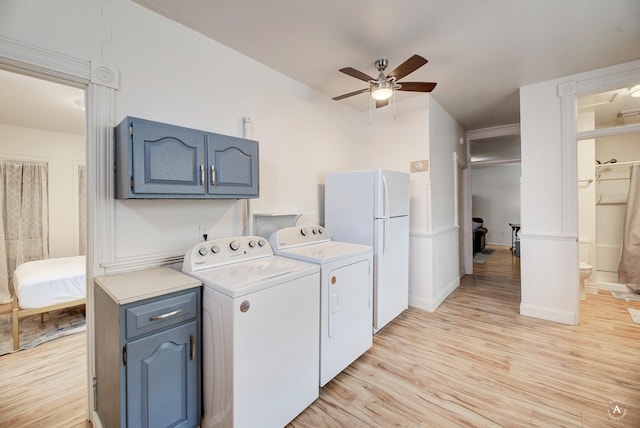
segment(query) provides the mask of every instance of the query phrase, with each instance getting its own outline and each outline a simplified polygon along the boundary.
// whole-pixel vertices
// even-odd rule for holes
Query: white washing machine
[[[332,241],[328,232],[322,226],[297,226],[281,229],[271,234],[270,241],[275,254],[307,262],[314,263],[320,266],[320,368],[319,385],[323,386],[369,349],[372,345],[372,325],[373,255],[371,247],[362,245]]]
[[[318,397],[319,335],[319,266],[273,255],[272,247],[263,237],[245,236],[201,242],[188,250],[183,261],[183,272],[203,282],[203,420],[202,427],[283,427]]]

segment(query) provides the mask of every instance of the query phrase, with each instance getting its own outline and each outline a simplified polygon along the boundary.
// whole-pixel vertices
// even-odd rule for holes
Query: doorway
[[[599,290],[625,293],[629,291],[626,286],[618,281],[618,269],[623,249],[624,223],[630,184],[630,172],[632,164],[640,162],[640,129],[633,129],[640,124],[640,97],[632,97],[627,85],[610,90],[577,97],[577,121],[578,223],[578,237],[580,262],[588,264],[591,268],[591,272],[582,285],[581,296],[588,299],[588,294],[596,294]]]
[[[92,283],[95,276],[104,273],[101,264],[110,262],[113,258],[114,207],[113,194],[113,137],[115,94],[119,86],[119,71],[107,64],[70,57],[63,54],[27,44],[15,42],[7,39],[0,42],[0,69],[7,70],[84,89],[85,96],[86,164],[86,205],[87,209],[86,236],[87,284]],[[87,383],[89,392],[93,390],[94,364],[93,323],[93,287],[87,287],[86,294],[87,346]],[[94,420],[94,395],[89,393],[87,414],[90,421]]]
[[[0,69],[0,91],[5,95],[0,103],[0,160],[13,168],[20,167],[25,169],[32,165],[39,165],[44,172],[43,182],[46,189],[42,203],[49,209],[45,210],[43,227],[47,244],[44,257],[31,258],[25,251],[24,262],[39,259],[56,259],[67,265],[73,260],[74,271],[87,265],[81,260],[86,248],[86,220],[85,179],[86,149],[84,89]],[[85,335],[82,324],[86,325],[85,317],[80,307],[50,311],[41,316],[31,315],[20,319],[20,348],[29,348],[47,338],[60,337],[68,334]],[[0,316],[11,319],[12,303],[0,305]],[[59,284],[68,292],[74,289],[75,279]],[[3,341],[3,351],[12,352],[12,341]],[[11,359],[22,358],[23,352],[18,352]],[[20,376],[12,377],[12,382],[22,382]],[[77,368],[66,359],[64,363],[68,367]],[[14,266],[10,265],[9,288]],[[2,334],[13,335],[11,330]],[[85,391],[84,402],[89,400]],[[5,325],[10,329],[12,322]]]
[[[470,190],[468,196],[471,209],[472,262],[468,273],[473,273],[473,264],[482,264],[497,249],[508,249],[513,254],[513,262],[519,269],[519,255],[516,251],[516,224],[519,231],[520,217],[521,172],[520,153],[520,128],[518,124],[469,131],[467,135],[470,164]]]

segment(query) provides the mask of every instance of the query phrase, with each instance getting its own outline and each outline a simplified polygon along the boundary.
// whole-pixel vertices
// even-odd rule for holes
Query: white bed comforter
[[[85,256],[77,256],[73,257],[55,258],[23,263],[16,270],[14,274],[14,289],[21,309],[31,309],[61,303],[86,297],[86,282],[85,277],[86,267]]]

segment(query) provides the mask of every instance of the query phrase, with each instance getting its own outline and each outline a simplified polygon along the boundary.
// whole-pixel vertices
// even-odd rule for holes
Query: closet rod
[[[636,163],[640,164],[640,161],[628,161],[624,162],[620,162],[603,164],[597,164],[596,167],[605,167],[616,166],[629,165],[636,164]]]
[[[621,180],[628,180],[631,178],[629,177],[611,177],[607,178],[596,178],[596,182],[606,181]]]

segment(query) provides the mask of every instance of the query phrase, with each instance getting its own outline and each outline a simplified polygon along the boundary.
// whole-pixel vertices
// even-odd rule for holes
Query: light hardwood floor
[[[640,326],[632,323],[626,307],[640,308],[640,303],[613,299],[608,292],[590,296],[581,305],[581,322],[579,326],[568,326],[520,316],[519,260],[502,247],[495,247],[496,251],[484,265],[474,265],[475,275],[462,278],[460,287],[433,313],[411,308],[375,336],[373,347],[321,390],[320,398],[289,424],[290,428],[317,427],[448,427],[456,426],[493,427],[640,427]],[[34,349],[0,357],[0,426],[84,427],[86,400],[85,335],[76,335]],[[611,402],[620,403],[613,409]]]
[[[55,340],[36,347],[0,357],[0,427],[57,427],[61,428],[76,427],[84,427],[87,419],[86,413],[87,405],[87,380],[86,333],[80,333]]]
[[[484,265],[474,265],[474,275],[462,278],[460,287],[433,313],[411,308],[375,336],[373,348],[322,389],[320,397],[289,425],[294,428],[311,427],[446,427],[460,426],[481,427],[559,427],[640,427],[640,326],[631,322],[625,307],[640,307],[640,303],[615,300],[609,294],[591,295],[583,302],[580,326],[568,326],[520,316],[519,259],[508,252],[508,248],[496,247],[496,251]],[[623,403],[617,409],[627,412],[621,419],[611,419],[607,413],[613,400]]]

